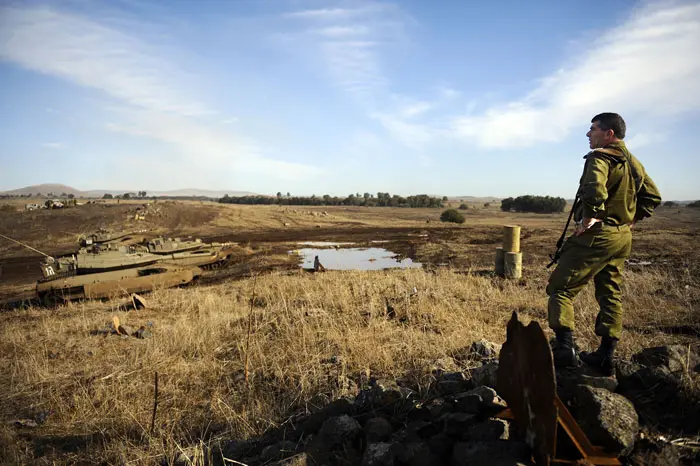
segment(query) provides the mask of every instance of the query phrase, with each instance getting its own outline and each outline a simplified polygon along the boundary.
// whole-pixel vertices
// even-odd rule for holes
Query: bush
[[[462,210],[467,210],[468,208],[467,204],[463,203],[459,205],[459,209]]]
[[[667,201],[662,205],[665,207],[676,207],[677,205],[677,203],[672,201]]]
[[[512,210],[519,212],[552,213],[563,212],[566,206],[566,200],[560,197],[540,196],[525,195],[515,198],[509,197],[501,201],[501,210],[508,212]]]
[[[693,202],[688,204],[687,207],[696,208],[700,208],[700,200],[697,200]]]
[[[441,214],[440,219],[442,222],[463,223],[465,222],[465,216],[455,209],[448,209]]]

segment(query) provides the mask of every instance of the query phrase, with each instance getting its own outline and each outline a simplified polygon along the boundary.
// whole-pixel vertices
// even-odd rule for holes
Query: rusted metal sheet
[[[592,445],[587,437],[556,393],[556,382],[552,353],[543,330],[537,322],[533,321],[525,327],[514,312],[507,326],[507,339],[501,349],[497,377],[498,393],[508,403],[508,409],[500,414],[499,417],[512,420],[517,432],[522,436],[533,450],[533,458],[538,465],[563,464],[586,464],[616,466],[621,464],[617,458],[605,452],[602,448]],[[562,433],[568,437],[578,453],[579,458],[571,459],[558,457],[557,452],[558,425],[562,427]]]
[[[521,323],[514,312],[507,326],[507,339],[500,352],[498,374],[497,372],[498,393],[506,401],[513,416],[516,429],[532,448],[535,461],[539,465],[549,465],[555,453],[557,432],[557,410],[554,403],[556,392],[556,384],[552,354],[544,334],[539,324],[533,320],[527,327]]]

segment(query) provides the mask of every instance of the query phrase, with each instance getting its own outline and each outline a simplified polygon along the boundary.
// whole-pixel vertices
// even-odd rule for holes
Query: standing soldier
[[[574,323],[573,299],[592,278],[595,285],[595,296],[600,308],[595,325],[595,333],[602,338],[599,348],[593,352],[581,352],[581,361],[595,367],[607,376],[614,373],[613,357],[622,329],[622,301],[621,296],[622,270],[626,259],[630,256],[632,240],[631,230],[636,222],[650,216],[661,201],[660,194],[651,178],[647,175],[643,166],[629,151],[624,142],[626,126],[621,116],[615,113],[602,113],[593,117],[588,135],[591,151],[584,157],[585,165],[572,211],[576,225],[574,233],[562,246],[558,265],[550,277],[546,290],[549,296],[548,307],[549,325],[557,336],[553,350],[554,362],[556,368],[575,367],[577,363],[573,337]]]

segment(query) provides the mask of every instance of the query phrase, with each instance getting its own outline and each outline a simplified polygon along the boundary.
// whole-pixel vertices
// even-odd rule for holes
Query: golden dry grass
[[[485,338],[499,343],[505,340],[505,324],[515,309],[523,320],[545,321],[544,274],[531,271],[532,278],[525,283],[443,270],[433,273],[415,269],[383,272],[330,272],[323,274],[270,274],[223,285],[158,291],[148,296],[149,308],[127,313],[118,310],[119,301],[71,303],[54,310],[34,308],[0,315],[0,364],[3,368],[1,405],[3,420],[22,418],[43,411],[54,411],[45,424],[31,431],[31,443],[10,426],[3,429],[3,453],[10,463],[31,462],[37,453],[57,464],[93,463],[122,464],[149,464],[208,438],[245,438],[258,435],[312,404],[347,394],[347,379],[361,384],[368,373],[388,380],[401,378],[425,390],[436,360],[454,355],[474,340]],[[659,272],[627,272],[625,288],[627,322],[638,327],[646,322],[684,322],[698,317],[684,304],[699,299],[697,281],[689,292],[684,283]],[[591,289],[586,290],[577,303],[578,342],[583,348],[594,346],[595,303]],[[627,356],[643,347],[679,341],[679,337],[656,331],[630,329],[621,344],[621,355]],[[90,334],[106,325],[115,314],[125,324],[137,327],[153,322],[153,338],[143,340]],[[249,353],[250,385],[244,383],[246,337],[252,291],[255,295]],[[150,435],[154,373],[158,371],[160,398],[155,433]],[[395,318],[386,318],[387,298],[397,314]]]

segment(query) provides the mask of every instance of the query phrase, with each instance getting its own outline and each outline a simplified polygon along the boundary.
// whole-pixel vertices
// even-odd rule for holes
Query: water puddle
[[[289,252],[298,254],[303,261],[300,267],[307,268],[313,268],[315,257],[318,256],[320,262],[327,270],[380,270],[392,268],[421,268],[421,263],[412,261],[410,258],[402,258],[394,253],[382,248],[369,247],[371,248],[343,248],[335,249],[313,248],[304,248]]]
[[[353,242],[342,242],[312,241],[305,241],[297,243],[301,245],[317,247],[317,248],[334,247],[353,245]]]

